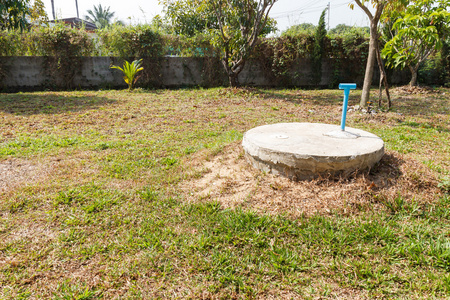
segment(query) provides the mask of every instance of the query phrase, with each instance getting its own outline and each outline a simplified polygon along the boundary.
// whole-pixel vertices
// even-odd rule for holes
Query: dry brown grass
[[[208,201],[212,199],[218,200],[225,208],[235,208],[239,207],[273,215],[284,215],[294,218],[316,214],[328,214],[332,213],[345,214],[355,214],[363,208],[372,210],[385,209],[384,201],[390,201],[399,196],[408,201],[415,200],[424,203],[432,201],[442,193],[437,186],[436,175],[420,162],[391,151],[387,152],[380,162],[370,171],[356,172],[347,179],[323,178],[310,181],[295,182],[283,177],[267,174],[253,168],[246,160],[239,142],[227,146],[218,156],[209,157],[204,153],[198,155],[194,160],[190,160],[194,168],[196,174],[192,180],[182,182],[181,188],[187,196],[188,201]]]
[[[255,170],[246,162],[238,138],[247,130],[260,125],[278,122],[318,122],[339,124],[342,91],[269,90],[249,89],[216,89],[212,90],[140,91],[133,93],[114,91],[47,92],[0,95],[0,155],[0,298],[15,299],[30,292],[30,299],[80,296],[86,288],[97,298],[112,299],[117,298],[244,298],[248,295],[221,277],[231,267],[235,267],[236,278],[255,290],[247,296],[259,299],[307,298],[364,299],[383,294],[365,284],[367,280],[351,262],[385,267],[387,271],[379,276],[390,289],[385,295],[398,296],[397,291],[417,299],[431,291],[440,296],[448,294],[443,282],[446,269],[432,264],[437,257],[426,257],[432,263],[423,266],[407,255],[387,254],[375,244],[354,237],[363,248],[332,257],[318,242],[307,249],[302,245],[311,242],[283,232],[277,243],[300,257],[311,255],[313,260],[299,261],[298,266],[315,265],[312,269],[281,272],[272,265],[273,252],[270,243],[255,249],[253,231],[217,233],[217,220],[210,220],[206,214],[195,215],[195,208],[206,211],[209,204],[218,201],[222,208],[242,208],[244,212],[257,211],[260,217],[285,215],[295,224],[301,218],[305,224],[317,216],[349,223],[336,225],[337,243],[346,225],[391,216],[389,205],[399,197],[408,203],[416,202],[427,213],[437,204],[443,191],[436,186],[450,170],[450,112],[450,91],[446,89],[418,94],[403,89],[393,90],[394,107],[392,111],[373,114],[349,113],[347,125],[379,134],[386,142],[387,154],[372,170],[356,173],[346,179],[323,178],[312,181],[295,182]],[[406,218],[397,224],[399,240],[409,242],[410,236],[403,233],[411,223],[420,229],[435,220]],[[228,251],[229,265],[221,266],[211,254],[215,248]],[[447,230],[447,217],[438,215],[431,230],[445,234]],[[247,264],[239,265],[244,256],[252,262],[261,258],[261,268],[246,269]],[[225,223],[235,210],[221,210],[217,216]],[[428,245],[436,244],[432,234],[420,233]],[[88,213],[88,207],[104,200],[106,205]],[[197,248],[202,235],[213,245]],[[355,91],[351,96],[351,104],[356,105],[361,91]],[[261,234],[272,242],[275,238],[270,230]],[[147,198],[140,193],[147,189],[156,194]],[[341,264],[337,270],[331,267],[336,258]],[[392,248],[409,247],[392,242]],[[173,160],[173,164],[165,164],[165,159]],[[186,213],[192,206],[194,210],[192,215]],[[395,275],[402,280],[392,282]],[[159,238],[161,245],[153,247]],[[78,288],[72,294],[68,288]],[[437,274],[433,280],[428,274]]]

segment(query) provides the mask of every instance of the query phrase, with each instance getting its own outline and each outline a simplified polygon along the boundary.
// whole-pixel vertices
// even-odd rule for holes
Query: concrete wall
[[[206,60],[201,58],[166,57],[155,60],[147,60],[145,73],[139,81],[141,85],[160,87],[201,86],[227,85],[228,80],[223,68],[219,61]],[[37,90],[47,88],[58,88],[58,82],[45,67],[46,57],[0,57],[0,90]],[[122,65],[122,61],[115,57],[82,57],[80,66],[74,66],[77,71],[74,76],[70,85],[73,88],[126,88],[120,71],[110,68],[111,64]],[[311,79],[311,65],[309,60],[302,60],[291,67],[287,80],[281,81],[274,78],[270,71],[264,70],[263,66],[256,62],[248,62],[239,77],[241,84],[249,86],[312,86]],[[328,86],[337,78],[333,78],[333,62],[330,58],[323,61],[321,86]],[[342,74],[342,81],[362,83],[363,74],[352,76],[348,74]],[[396,74],[394,84],[400,84],[408,81],[408,76]],[[377,84],[377,78],[374,78],[374,84]]]

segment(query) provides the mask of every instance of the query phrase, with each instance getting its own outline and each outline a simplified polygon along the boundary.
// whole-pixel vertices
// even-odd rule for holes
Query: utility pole
[[[51,0],[52,11],[53,19],[54,20],[56,20],[55,10],[54,5],[54,0]]]
[[[330,29],[330,8],[331,10],[330,1],[328,4],[328,32]]]
[[[78,4],[77,0],[75,0],[77,14],[77,18],[79,18],[79,15]]]

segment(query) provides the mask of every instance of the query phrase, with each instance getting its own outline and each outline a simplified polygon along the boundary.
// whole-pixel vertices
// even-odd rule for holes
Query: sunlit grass
[[[0,191],[0,299],[51,298],[55,299],[174,298],[335,298],[350,295],[354,298],[447,298],[450,294],[450,202],[448,187],[450,142],[449,89],[436,94],[395,97],[393,110],[370,115],[353,112],[348,115],[348,126],[369,130],[382,137],[388,150],[418,161],[436,177],[443,191],[426,199],[406,199],[402,194],[391,198],[373,194],[373,202],[380,203],[384,209],[378,210],[363,207],[357,214],[330,213],[296,218],[241,209],[224,209],[217,198],[195,203],[188,202],[178,185],[196,176],[189,163],[202,151],[209,157],[220,155],[229,144],[241,140],[245,131],[255,126],[277,122],[319,122],[340,124],[341,91],[195,89],[168,91],[97,91],[20,93],[0,95],[0,165],[12,177],[3,179]],[[350,105],[356,105],[361,91],[351,93]]]

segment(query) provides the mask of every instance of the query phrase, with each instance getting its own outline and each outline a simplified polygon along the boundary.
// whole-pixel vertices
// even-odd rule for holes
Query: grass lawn
[[[347,115],[347,125],[375,133],[385,140],[386,155],[375,167],[343,179],[322,178],[307,182],[294,182],[254,170],[246,163],[240,143],[244,132],[259,125],[281,122],[318,122],[339,124],[343,93],[338,90],[300,90],[220,89],[165,90],[48,92],[0,94],[0,299],[248,299],[363,299],[382,298],[397,299],[450,298],[450,89],[418,90],[392,89],[394,105],[392,111],[367,114],[354,111]],[[350,105],[357,105],[361,91],[351,91]]]

